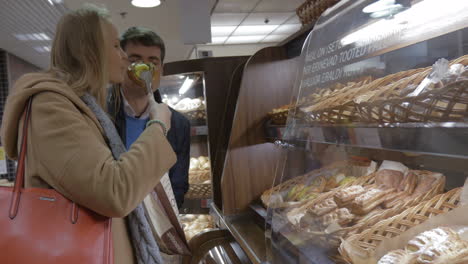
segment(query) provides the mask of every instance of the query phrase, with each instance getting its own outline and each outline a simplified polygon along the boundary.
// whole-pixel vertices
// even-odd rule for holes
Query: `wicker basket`
[[[193,120],[206,120],[206,110],[204,109],[201,109],[192,111],[188,112],[185,112],[183,113],[188,119]]]
[[[401,79],[409,76],[415,72],[420,70],[413,70],[400,72],[369,82],[365,80],[358,82],[353,82],[342,88],[338,89],[316,101],[316,103],[307,107],[300,108],[306,117],[306,121],[312,124],[318,123],[341,124],[359,121],[360,117],[355,99],[357,95],[368,93],[372,93],[380,87],[393,83]]]
[[[319,18],[322,13],[328,8],[340,1],[338,0],[308,0],[305,2],[295,10],[300,20],[303,25],[306,25],[310,24]]]
[[[189,184],[189,189],[185,196],[185,198],[190,199],[208,199],[212,198],[212,188],[211,184]]]
[[[365,255],[367,256],[360,256],[366,258],[373,256],[376,248],[384,239],[395,237],[401,234],[412,227],[421,223],[433,216],[449,212],[458,206],[462,188],[456,188],[446,193],[438,195],[429,200],[407,209],[401,213],[390,218],[382,221],[367,229],[361,233],[353,235],[346,239],[339,248],[339,251],[343,258],[349,263],[353,263],[354,254]],[[355,252],[351,252],[352,250],[345,245],[351,245],[358,250]]]
[[[384,220],[401,212],[406,208],[413,206],[423,201],[431,199],[442,192],[445,185],[445,177],[440,177],[437,181],[433,183],[430,190],[417,197],[406,202],[397,205],[391,208],[384,210],[380,213],[368,218],[364,221],[358,223],[349,227],[345,227],[328,233],[322,231],[314,232],[307,232],[307,236],[309,236],[323,245],[327,245],[332,248],[337,248],[340,244],[342,239],[349,237],[350,235],[362,232],[380,221]],[[372,185],[375,181],[375,173],[363,179],[358,184],[363,186]],[[331,194],[324,195],[321,199],[317,199],[314,203],[310,203],[310,207],[328,198],[333,197],[336,191]],[[304,234],[307,231],[301,230]]]
[[[436,122],[459,121],[463,122],[468,116],[468,80],[462,80],[451,83],[441,89],[426,92],[416,97],[378,101],[371,103],[365,103],[358,106],[361,117],[364,122],[391,123],[426,122]]]
[[[273,113],[271,112],[267,114],[267,119],[271,120],[271,123],[275,125],[285,125],[287,120],[289,111],[291,109],[283,109],[283,110]]]
[[[190,170],[189,173],[189,184],[201,184],[206,181],[211,179],[211,171],[209,170]]]

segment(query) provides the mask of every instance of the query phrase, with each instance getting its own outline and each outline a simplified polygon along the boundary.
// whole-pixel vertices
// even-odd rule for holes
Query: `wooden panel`
[[[235,114],[221,185],[223,198],[223,211],[225,215],[235,214],[246,209],[249,203],[258,197],[265,190],[271,187],[274,180],[276,166],[279,162],[281,151],[271,143],[267,143],[264,138],[263,124],[266,114],[274,108],[286,104],[290,101],[295,80],[297,64],[296,59],[286,59],[286,53],[284,47],[271,47],[260,50],[247,62],[244,71]]]
[[[228,94],[229,99],[226,106],[225,111],[223,114],[223,121],[220,128],[220,134],[215,155],[215,162],[212,162],[212,169],[216,172],[217,178],[220,182],[225,162],[225,159],[228,147],[230,135],[234,118],[236,108],[237,100],[242,79],[242,75],[245,67],[245,63],[242,63],[237,67],[232,75],[230,82]],[[215,199],[215,203],[218,208],[222,209],[221,192],[219,191],[218,199]]]
[[[167,63],[164,66],[164,74],[169,75],[190,72],[204,71],[205,75],[205,83],[207,107],[208,124],[209,134],[209,149],[212,168],[213,198],[216,204],[221,204],[220,182],[221,180],[222,168],[215,167],[216,161],[216,152],[218,148],[218,142],[228,142],[229,131],[222,131],[224,119],[223,113],[227,112],[229,107],[235,107],[236,98],[229,97],[230,91],[230,79],[235,69],[241,64],[246,62],[249,57],[245,56],[239,57],[224,57],[208,58],[175,62]]]

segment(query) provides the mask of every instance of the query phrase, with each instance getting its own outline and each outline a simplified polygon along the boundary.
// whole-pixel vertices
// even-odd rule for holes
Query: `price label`
[[[192,136],[201,135],[208,135],[208,127],[206,126],[195,126],[197,127],[192,127],[191,132]]]

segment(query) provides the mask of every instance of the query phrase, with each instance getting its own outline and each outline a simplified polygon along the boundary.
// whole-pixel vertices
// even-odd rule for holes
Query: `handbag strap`
[[[14,186],[11,199],[10,206],[9,215],[10,219],[14,219],[18,212],[22,189],[24,189],[25,177],[25,168],[27,148],[28,131],[31,115],[32,101],[33,97],[31,96],[28,100],[27,104],[23,113],[23,120],[22,137],[20,145],[20,150],[17,169]],[[70,219],[71,217],[71,221],[74,225],[78,219],[78,207],[73,201]]]

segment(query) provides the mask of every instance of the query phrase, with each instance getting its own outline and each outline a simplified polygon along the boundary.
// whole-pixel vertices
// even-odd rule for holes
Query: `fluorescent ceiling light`
[[[468,9],[468,1],[464,0],[455,0],[447,1],[443,4],[438,0],[428,0],[419,2],[403,12],[398,13],[391,19],[381,19],[366,25],[341,39],[341,44],[346,45],[354,43],[359,46],[366,45],[370,43],[375,36],[389,36],[396,32],[398,35],[399,42],[404,42],[413,39],[419,39],[421,35],[427,35],[436,34],[444,28],[461,28],[468,20],[468,13],[463,11]],[[443,20],[443,26],[440,25]]]
[[[260,42],[264,43],[279,42],[287,38],[289,36],[287,35],[269,35],[266,37]]]
[[[179,90],[179,94],[181,95],[186,93],[191,87],[194,81],[194,79],[189,79],[191,78],[187,77]]]
[[[146,8],[150,8],[158,6],[162,3],[161,2],[160,0],[132,0],[131,2],[135,7]]]
[[[280,26],[271,34],[278,35],[290,35],[296,32],[301,29],[302,25],[300,24],[285,24]]]
[[[241,36],[260,35],[267,35],[277,28],[279,26],[277,25],[253,25],[249,26],[239,26],[235,31],[232,36]]]
[[[212,36],[216,37],[225,36],[229,36],[236,28],[236,26],[213,26],[215,27],[211,27],[211,30]]]
[[[211,45],[212,44],[223,44],[226,40],[229,37],[225,36],[223,37],[212,37]]]
[[[31,34],[14,34],[14,35],[18,40],[25,41],[36,41],[34,40],[43,41],[47,41],[52,39],[45,33],[33,33]]]
[[[35,50],[41,53],[50,52],[50,48],[51,50],[50,46],[38,46],[34,47]]]
[[[227,44],[237,44],[252,43],[256,43],[260,41],[265,38],[265,35],[261,35],[257,36],[232,36],[224,43]]]

